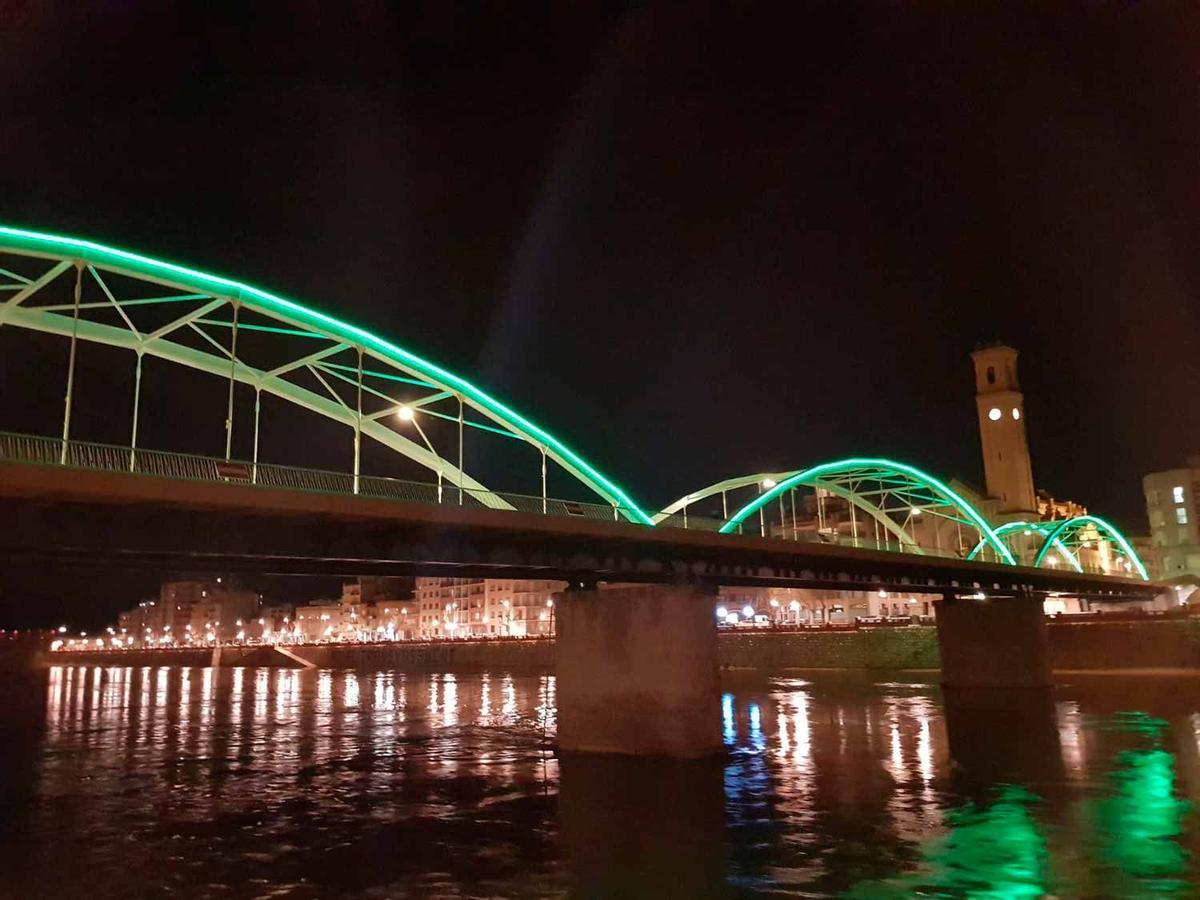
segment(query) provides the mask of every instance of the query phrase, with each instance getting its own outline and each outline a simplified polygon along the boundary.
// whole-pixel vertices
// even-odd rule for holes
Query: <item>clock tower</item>
[[[1037,519],[1037,506],[1026,432],[1025,410],[1017,376],[1017,350],[1003,345],[994,345],[977,350],[971,354],[975,369],[977,410],[984,465],[987,494],[1000,501],[998,510],[1005,515],[1019,513],[1031,519]]]

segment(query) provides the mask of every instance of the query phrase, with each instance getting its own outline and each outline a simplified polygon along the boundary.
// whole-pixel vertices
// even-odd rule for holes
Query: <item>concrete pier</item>
[[[951,688],[989,689],[994,688],[1047,688],[1052,684],[1047,628],[1040,595],[1023,594],[1013,597],[974,598],[970,597],[949,598],[937,604],[937,629],[942,671],[942,684]]]
[[[712,598],[691,587],[664,585],[639,585],[600,590],[569,591],[556,596],[557,639],[556,643],[558,739],[559,752],[607,753],[691,759],[721,752],[717,643]]]

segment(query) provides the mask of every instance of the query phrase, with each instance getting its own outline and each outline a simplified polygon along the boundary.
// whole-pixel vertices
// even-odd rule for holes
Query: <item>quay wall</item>
[[[940,669],[940,661],[935,627],[899,627],[891,628],[773,632],[767,631],[721,632],[718,642],[719,664],[724,668],[749,669],[813,668],[890,669]],[[354,644],[299,645],[288,647],[292,654],[318,668],[392,669],[410,671],[482,671],[545,672],[554,670],[554,642],[550,638],[500,641],[455,641]],[[1054,670],[1171,668],[1200,670],[1200,619],[1130,622],[1050,623],[1048,627],[1051,663]],[[209,666],[212,662],[212,649],[134,649],[42,654],[43,661],[53,664]],[[298,667],[303,664],[268,647],[224,647],[218,665]]]

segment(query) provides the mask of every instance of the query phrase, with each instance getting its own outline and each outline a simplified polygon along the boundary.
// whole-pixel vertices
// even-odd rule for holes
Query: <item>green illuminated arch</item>
[[[1148,573],[1143,562],[1121,531],[1109,522],[1099,517],[1091,515],[1082,515],[1050,524],[1055,525],[1048,533],[1034,561],[1034,566],[1040,566],[1051,546],[1059,542],[1064,543],[1085,528],[1090,526],[1116,546],[1129,561],[1138,575],[1143,580],[1149,580]]]
[[[458,417],[435,411],[435,404],[450,398],[486,417],[492,424],[470,423],[474,426],[529,442],[633,522],[653,524],[650,518],[621,488],[552,434],[467,380],[375,334],[294,301],[241,282],[87,240],[0,226],[0,252],[52,261],[52,266],[35,279],[0,269],[0,323],[129,349],[247,384],[339,422],[360,427],[363,433],[470,490],[488,506],[510,508],[509,502],[477,482],[430,446],[401,435],[378,421],[382,414],[365,421],[359,412],[350,410],[333,387],[349,367],[330,362],[336,353],[357,352],[391,370],[370,375],[418,386],[429,393],[414,404],[424,414],[457,421]],[[248,329],[322,339],[325,348],[271,372],[247,365],[201,329],[236,326],[239,309],[274,320],[282,327],[242,325]],[[128,327],[116,326],[63,314],[63,308],[25,305],[25,301],[58,277],[73,270],[93,277]],[[160,333],[140,333],[126,313],[136,303],[200,303]],[[177,296],[121,301],[105,284],[101,272],[158,285]],[[201,333],[220,353],[192,348],[167,336],[185,327]],[[313,369],[329,396],[295,384],[288,376],[292,368]],[[233,322],[203,318],[222,308],[232,308]],[[372,391],[386,401],[386,391]]]
[[[996,536],[1002,538],[1006,537],[1018,531],[1030,531],[1035,532],[1043,538],[1054,528],[1054,524],[1050,522],[1039,522],[1015,521],[1000,525],[994,529]],[[1083,572],[1082,567],[1077,558],[1061,541],[1056,539],[1054,545],[1077,572]],[[968,555],[967,559],[975,559],[986,543],[982,537]]]
[[[814,466],[786,477],[742,507],[720,528],[721,533],[732,533],[745,519],[788,491],[800,485],[827,489],[865,509],[862,499],[851,485],[855,480],[889,482],[898,494],[919,497],[924,502],[932,501],[950,507],[963,517],[961,521],[976,529],[1001,560],[1009,564],[1016,564],[1012,554],[972,504],[940,480],[912,466],[883,458],[850,458]],[[885,527],[893,526],[893,533],[905,535],[900,542],[916,553],[922,552],[917,543],[889,516],[867,509]]]

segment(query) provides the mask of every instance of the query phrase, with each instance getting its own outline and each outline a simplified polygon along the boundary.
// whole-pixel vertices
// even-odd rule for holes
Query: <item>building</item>
[[[1087,514],[1087,508],[1080,503],[1070,500],[1060,500],[1054,497],[1048,492],[1044,490],[1036,491],[1038,517],[1043,520],[1055,520],[1068,519]]]
[[[341,596],[335,601],[315,601],[305,606],[297,607],[287,632],[294,641],[365,641],[411,639],[416,636],[416,622],[415,607],[411,599],[413,579],[365,577],[343,585]]]
[[[169,581],[162,584],[157,598],[144,600],[133,609],[120,613],[117,620],[120,633],[129,636],[142,643],[201,643],[235,639],[257,617],[260,598],[256,592],[242,588],[226,576],[219,576],[213,579],[196,579]]]
[[[552,595],[566,587],[566,582],[552,580],[435,578],[418,577],[415,586],[416,627],[418,636],[424,639],[476,637],[528,637],[554,634],[554,609]]]
[[[1004,345],[995,345],[979,349],[971,354],[975,370],[977,415],[984,461],[986,487],[988,494],[999,501],[998,513],[1002,519],[1036,518],[1038,508],[1026,431],[1025,407],[1017,375],[1017,350]]]
[[[913,617],[928,617],[934,614],[935,595],[888,591],[848,591],[787,588],[723,587],[718,591],[717,610],[724,609],[731,621],[745,621],[749,610],[754,617],[765,616],[770,623],[780,625],[828,625],[851,624],[860,619],[901,619],[911,621]]]
[[[1149,473],[1142,479],[1151,539],[1155,549],[1161,577],[1165,579],[1188,578],[1200,578],[1200,525],[1197,520],[1200,509],[1200,454],[1188,458],[1185,468]]]

